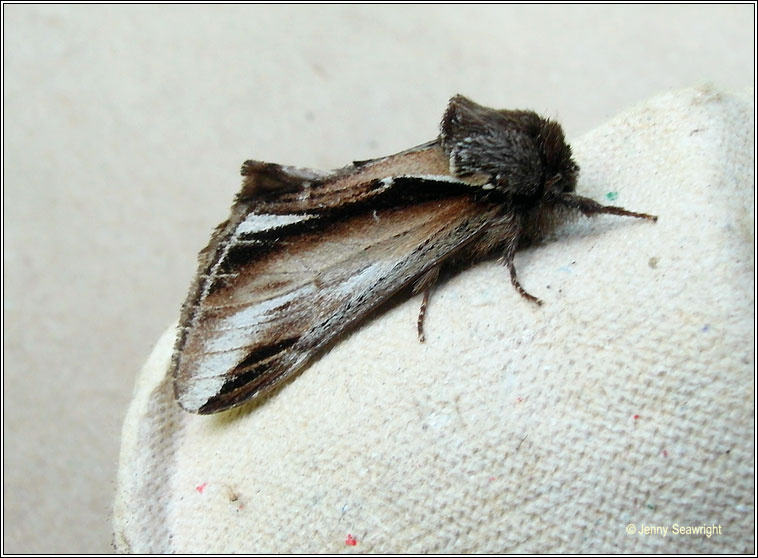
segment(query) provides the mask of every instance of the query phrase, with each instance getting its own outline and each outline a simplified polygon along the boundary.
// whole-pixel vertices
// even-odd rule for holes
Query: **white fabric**
[[[515,261],[523,287],[546,302],[541,308],[522,300],[509,283],[507,271],[492,260],[459,274],[434,290],[427,313],[425,345],[417,341],[415,326],[420,296],[398,304],[346,337],[266,402],[215,416],[192,416],[176,406],[166,371],[174,338],[173,327],[161,338],[140,377],[124,427],[114,525],[118,551],[245,553],[412,552],[641,553],[664,552],[754,553],[754,343],[754,152],[752,91],[736,94],[697,89],[665,94],[633,108],[571,144],[582,171],[577,191],[602,202],[659,215],[658,223],[607,216],[566,226],[549,242],[519,253]],[[676,526],[713,527],[711,535],[675,533]],[[667,529],[666,534],[639,534],[645,528]]]

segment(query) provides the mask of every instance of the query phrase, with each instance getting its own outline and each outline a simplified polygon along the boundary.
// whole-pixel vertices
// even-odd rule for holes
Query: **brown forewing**
[[[446,158],[435,142],[394,156],[357,164],[310,183],[303,179],[298,189],[293,187],[293,176],[308,176],[307,171],[274,166],[251,168],[229,221],[220,227],[201,259],[200,270],[184,308],[173,364],[176,397],[186,410],[204,413],[215,412],[262,394],[304,366],[320,348],[415,279],[477,238],[498,210],[494,203],[476,200],[473,187],[447,176]],[[281,189],[271,188],[278,172],[287,176]],[[255,185],[266,178],[265,191]]]

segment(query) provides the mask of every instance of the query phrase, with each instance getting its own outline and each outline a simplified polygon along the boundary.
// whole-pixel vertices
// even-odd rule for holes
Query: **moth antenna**
[[[572,194],[563,194],[558,199],[561,204],[568,208],[581,211],[585,216],[589,216],[599,214],[608,214],[645,219],[657,222],[658,218],[657,216],[644,213],[633,212],[617,206],[605,206],[589,198]]]

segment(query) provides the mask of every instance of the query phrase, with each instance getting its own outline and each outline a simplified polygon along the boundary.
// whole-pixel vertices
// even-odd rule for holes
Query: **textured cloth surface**
[[[117,550],[140,552],[628,552],[754,552],[754,468],[753,337],[754,155],[752,91],[739,95],[701,89],[665,94],[628,111],[571,144],[582,169],[577,191],[600,201],[659,215],[658,224],[607,216],[565,225],[551,241],[518,253],[516,264],[523,287],[546,302],[540,308],[522,299],[509,284],[506,270],[493,261],[482,263],[440,284],[432,295],[426,321],[427,343],[418,344],[414,327],[421,297],[399,303],[346,337],[270,399],[216,416],[194,416],[181,411],[173,400],[170,380],[165,377],[174,337],[173,327],[161,338],[140,377],[124,427],[114,522]],[[709,529],[707,533],[676,532],[685,528]]]

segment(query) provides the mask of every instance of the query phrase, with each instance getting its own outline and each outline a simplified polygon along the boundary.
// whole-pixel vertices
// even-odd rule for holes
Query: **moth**
[[[498,254],[517,292],[528,302],[541,303],[520,285],[513,262],[517,249],[541,239],[564,220],[580,215],[610,214],[656,221],[657,217],[599,203],[574,193],[579,170],[559,124],[527,110],[493,110],[458,95],[449,100],[436,139],[391,156],[357,162],[329,172],[248,160],[242,166],[243,183],[231,209],[230,217],[216,228],[207,247],[199,254],[199,269],[184,303],[171,365],[176,399],[185,410],[202,414],[219,412],[265,394],[305,367],[319,351],[398,292],[407,289],[423,294],[417,326],[419,339],[424,340],[423,325],[429,295],[441,269],[464,266]]]

